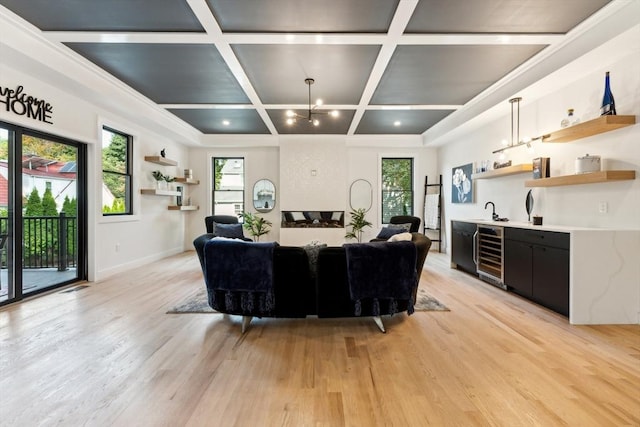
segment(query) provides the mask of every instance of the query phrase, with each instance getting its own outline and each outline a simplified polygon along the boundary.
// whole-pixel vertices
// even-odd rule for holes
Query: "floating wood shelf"
[[[608,115],[598,117],[598,118],[581,123],[553,132],[542,137],[542,142],[554,142],[556,143],[567,142],[614,130],[635,124],[636,120],[634,115]]]
[[[201,182],[200,181],[195,179],[189,178],[180,177],[176,177],[175,180],[175,182],[182,183],[190,185],[197,185]]]
[[[525,181],[525,187],[547,187],[573,185],[598,183],[611,181],[634,180],[635,178],[635,170],[611,170],[607,171],[603,171],[579,174],[553,177],[529,180]]]
[[[188,211],[194,211],[199,209],[199,206],[194,205],[184,206],[186,205],[180,206],[174,205],[170,205],[169,207],[168,205],[168,210]]]
[[[532,170],[532,164],[519,164],[517,165],[510,166],[483,172],[472,174],[472,179],[486,179],[493,178],[510,175],[531,172]]]
[[[172,190],[150,189],[141,189],[141,194],[147,195],[166,196],[179,196],[182,194],[178,191]]]
[[[169,166],[177,166],[178,162],[177,161],[166,158],[159,156],[145,156],[144,159],[149,162],[155,163],[160,165]]]

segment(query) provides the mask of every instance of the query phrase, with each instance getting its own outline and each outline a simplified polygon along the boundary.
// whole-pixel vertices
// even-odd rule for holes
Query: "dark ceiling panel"
[[[312,103],[319,97],[327,104],[358,104],[378,54],[380,46],[370,45],[233,45],[233,49],[262,102],[268,104],[308,104],[308,87],[304,82],[307,77],[315,78],[315,82],[311,87]]]
[[[248,98],[214,46],[199,44],[135,44],[69,43],[65,44],[107,71],[147,97],[158,103],[188,103],[192,104],[207,103],[249,103]]]
[[[371,104],[411,104],[415,105],[426,104],[436,105],[449,104],[464,104],[499,79],[541,50],[545,46],[535,45],[446,45],[442,46],[398,46],[371,100]]]
[[[269,130],[257,112],[252,109],[169,109],[169,111],[205,134],[270,134]],[[228,120],[228,124],[223,123]]]
[[[279,109],[275,110],[267,110],[268,114],[277,130],[281,134],[331,134],[346,135],[349,128],[355,112],[352,110],[339,110],[339,117],[333,117],[326,115],[313,116],[320,121],[320,126],[315,126],[304,119],[299,119],[292,125],[288,125],[286,122],[285,110]],[[306,115],[308,111],[302,110],[296,110],[297,114]]]
[[[540,44],[521,45],[521,40],[506,38],[500,45],[484,34],[570,34],[553,38],[553,51],[579,33],[570,31],[612,0],[165,0],[0,0],[0,13],[7,8],[45,32],[41,36],[55,44],[61,42],[157,104],[187,104],[187,108],[174,109],[170,111],[203,132],[214,134],[268,134],[275,128],[279,134],[348,134],[350,128],[359,134],[420,134],[452,112],[432,109],[440,105],[465,104],[535,56],[547,46]],[[292,127],[285,124],[284,110],[292,105],[303,107],[321,97],[327,110],[335,106],[343,108],[340,118],[325,117],[319,128],[302,121]],[[117,38],[101,32],[146,32],[150,35]],[[176,37],[178,31],[199,34],[192,44]],[[433,37],[397,36],[404,25],[404,34],[437,34]],[[464,39],[450,38],[448,34],[465,34],[466,45],[455,44]],[[372,105],[396,105],[400,108],[378,110]],[[310,98],[305,78],[314,78]],[[411,105],[432,106],[424,109],[401,109]],[[225,35],[216,34],[214,18]],[[226,104],[243,104],[240,109],[227,108]],[[367,84],[376,89],[369,100]],[[606,19],[616,8],[601,13]],[[305,33],[308,37],[296,37],[294,33]],[[387,64],[387,52],[394,52]],[[205,35],[205,26],[213,34]],[[383,45],[385,54],[379,57]]]
[[[452,110],[366,110],[355,133],[358,134],[412,134],[419,135],[451,113]],[[398,125],[393,124],[397,121]]]
[[[202,27],[185,0],[110,0],[106,1],[74,0],[0,0],[0,4],[14,12],[44,31],[120,31],[141,32],[145,31],[196,32],[204,32]]]
[[[310,32],[345,33],[381,33],[386,32],[390,24],[398,4],[398,0],[295,0],[261,0],[257,2],[253,0],[206,0],[223,31],[228,32],[295,32],[299,33]]]
[[[609,0],[528,0],[421,0],[418,4],[406,29],[405,33],[565,33],[611,1]]]

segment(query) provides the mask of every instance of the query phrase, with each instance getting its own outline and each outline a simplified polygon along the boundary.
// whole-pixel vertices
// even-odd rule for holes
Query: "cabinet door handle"
[[[473,255],[472,253],[473,260],[477,267],[479,261],[478,260],[477,254],[478,250],[477,251],[478,241],[478,232],[476,229],[476,231],[473,235]]]

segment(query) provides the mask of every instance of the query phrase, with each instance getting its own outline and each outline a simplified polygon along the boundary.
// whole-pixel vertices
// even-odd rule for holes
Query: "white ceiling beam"
[[[373,95],[384,73],[400,39],[417,5],[418,0],[401,0],[397,8],[389,28],[386,39],[382,46],[364,89],[363,93],[349,129],[346,135],[354,135],[356,130]]]
[[[275,127],[254,88],[228,42],[224,39],[222,31],[212,14],[205,0],[186,0],[196,17],[204,28],[208,35],[212,37],[212,41],[232,73],[244,91],[269,130],[273,135],[277,135],[278,133]]]
[[[412,110],[456,110],[463,107],[463,105],[435,105],[367,105],[366,110],[385,110],[389,111]],[[254,109],[254,106],[250,104],[158,104],[160,107],[168,109],[217,109],[222,110],[227,109],[231,110]],[[263,107],[268,110],[304,109],[308,109],[308,104],[263,104]],[[360,105],[350,104],[323,104],[321,111],[334,110],[352,110],[357,109]]]
[[[151,32],[46,31],[42,33],[50,40],[59,42],[98,43],[199,44],[208,44],[220,39],[231,45],[236,44],[269,45],[273,44],[338,45],[384,45],[389,39],[389,34],[304,34],[290,33],[284,34],[262,33],[241,34],[235,33],[220,33],[220,37],[212,37],[210,33]],[[528,45],[540,44],[545,45],[557,43],[566,36],[557,34],[400,34],[396,36],[398,45]]]

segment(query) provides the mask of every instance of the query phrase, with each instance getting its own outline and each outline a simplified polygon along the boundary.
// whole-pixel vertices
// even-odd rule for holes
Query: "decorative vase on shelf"
[[[574,109],[568,109],[567,112],[567,117],[564,118],[561,122],[561,126],[562,128],[566,128],[570,126],[572,126],[579,123],[581,121],[575,116],[574,115]]]
[[[605,86],[602,104],[601,107],[601,115],[617,115],[616,111],[614,98],[610,86],[610,79],[609,72],[606,72],[605,79]]]
[[[529,190],[526,196],[525,202],[525,206],[528,217],[528,222],[531,222],[531,214],[533,210],[534,203],[534,199],[532,195],[532,190]]]

